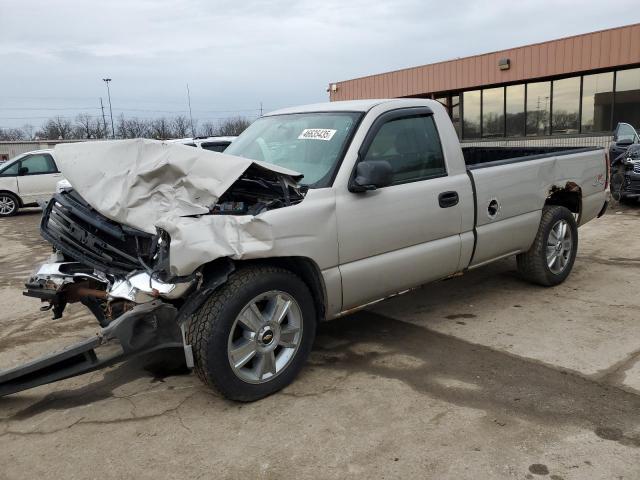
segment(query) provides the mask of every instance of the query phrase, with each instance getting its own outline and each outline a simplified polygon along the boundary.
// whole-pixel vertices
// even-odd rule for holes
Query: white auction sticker
[[[328,141],[332,139],[337,130],[333,129],[327,129],[314,128],[310,129],[304,129],[300,135],[299,135],[298,139],[308,139],[323,140]]]

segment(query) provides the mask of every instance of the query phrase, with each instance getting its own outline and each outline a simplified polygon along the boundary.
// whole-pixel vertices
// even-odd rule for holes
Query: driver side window
[[[27,168],[25,174],[39,174],[56,173],[57,169],[50,155],[44,154],[34,154],[25,159],[21,163],[21,168]]]
[[[446,169],[440,141],[432,115],[424,115],[390,120],[381,127],[367,150],[364,161],[377,160],[387,161],[391,165],[393,173],[392,185],[413,182],[446,175]]]

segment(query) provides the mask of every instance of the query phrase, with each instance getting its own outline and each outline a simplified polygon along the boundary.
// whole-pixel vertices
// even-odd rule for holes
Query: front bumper
[[[622,194],[627,197],[634,196],[640,196],[640,173],[636,173],[632,171],[628,171],[625,175],[623,184],[622,189]]]
[[[67,304],[78,302],[85,304],[94,314],[103,327],[110,321],[111,304],[115,302],[128,302],[127,307],[151,302],[157,299],[176,300],[185,296],[195,283],[197,275],[179,282],[171,283],[162,282],[154,278],[147,272],[137,271],[125,276],[117,276],[107,275],[77,262],[62,262],[44,263],[32,277],[27,281],[24,295],[39,298],[44,302],[49,302],[47,309],[53,309],[54,319],[60,318]],[[96,302],[101,305],[102,311],[96,309]]]

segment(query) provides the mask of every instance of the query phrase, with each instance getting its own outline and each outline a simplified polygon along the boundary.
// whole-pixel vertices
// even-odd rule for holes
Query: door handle
[[[440,193],[438,197],[439,205],[442,208],[448,208],[457,205],[459,201],[459,197],[457,192],[453,191],[446,192]]]

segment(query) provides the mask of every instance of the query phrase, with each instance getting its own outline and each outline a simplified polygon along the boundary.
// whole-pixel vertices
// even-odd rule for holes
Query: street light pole
[[[115,132],[113,118],[111,102],[110,95],[109,83],[113,79],[109,78],[103,78],[103,80],[106,84],[108,93],[108,99],[109,105],[110,115],[112,130],[112,138],[115,139]]]

